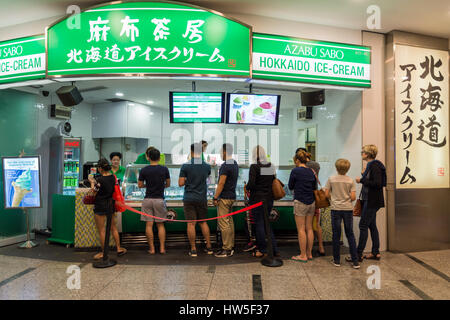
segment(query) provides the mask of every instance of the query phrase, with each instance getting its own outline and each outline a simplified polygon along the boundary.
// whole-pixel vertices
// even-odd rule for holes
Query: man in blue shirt
[[[236,197],[236,188],[239,172],[239,168],[237,162],[232,159],[233,147],[231,144],[224,144],[222,147],[221,154],[222,158],[225,162],[221,165],[219,172],[219,179],[214,198],[214,204],[217,208],[218,217],[232,212],[232,207]],[[234,253],[234,238],[235,234],[234,229],[234,223],[232,215],[224,218],[218,219],[218,226],[221,232],[222,236],[223,245],[221,250],[214,255],[217,257],[231,257]]]
[[[199,220],[207,218],[207,185],[206,181],[211,172],[211,167],[201,159],[202,147],[198,142],[191,145],[191,158],[189,162],[182,165],[178,183],[180,187],[185,187],[184,197],[183,198],[184,212],[186,220]],[[191,248],[189,255],[193,257],[197,257],[196,244],[195,246],[196,234],[195,227],[196,221],[187,222],[187,233]],[[200,226],[207,245],[205,251],[208,255],[213,253],[210,238],[210,231],[207,223],[204,221],[199,223]]]

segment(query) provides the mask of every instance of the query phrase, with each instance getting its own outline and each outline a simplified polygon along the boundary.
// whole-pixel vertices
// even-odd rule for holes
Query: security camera
[[[45,97],[49,96],[49,91],[42,91],[42,95]]]

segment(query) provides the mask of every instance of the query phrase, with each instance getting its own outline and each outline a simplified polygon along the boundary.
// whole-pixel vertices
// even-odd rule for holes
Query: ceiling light
[[[120,92],[115,93],[116,96],[122,97],[124,94]]]
[[[129,106],[134,106],[136,104],[132,103],[128,103]]]
[[[155,102],[151,100],[149,100],[148,99],[147,104],[152,104]]]

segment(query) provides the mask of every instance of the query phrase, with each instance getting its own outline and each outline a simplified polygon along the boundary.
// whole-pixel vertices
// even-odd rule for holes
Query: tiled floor
[[[409,253],[416,261],[406,254],[383,253],[381,261],[364,261],[358,271],[344,263],[339,267],[332,266],[330,256],[316,258],[306,264],[288,260],[298,249],[293,245],[281,248],[284,265],[278,268],[265,267],[247,253],[239,252],[232,258],[221,259],[201,254],[197,259],[187,256],[185,250],[172,248],[164,257],[158,255],[150,256],[140,249],[130,250],[129,254],[118,258],[118,264],[112,268],[98,269],[92,267],[92,252],[79,252],[56,245],[47,245],[42,240],[40,246],[26,251],[18,249],[16,245],[0,249],[0,300],[13,299],[140,299],[249,300],[261,297],[266,300],[300,300],[335,299],[339,300],[408,299],[450,299],[450,250]],[[68,289],[68,284],[73,283],[73,274],[67,273],[67,268],[72,265],[81,266],[80,289]],[[369,289],[369,285],[376,283],[370,279],[374,270],[378,270],[380,277],[380,287]]]

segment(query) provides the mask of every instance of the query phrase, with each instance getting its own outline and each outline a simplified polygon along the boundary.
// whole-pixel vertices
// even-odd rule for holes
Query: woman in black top
[[[273,209],[273,201],[272,185],[275,178],[275,170],[271,163],[267,161],[267,157],[264,149],[260,146],[256,146],[253,151],[253,162],[255,163],[250,166],[249,175],[249,179],[246,188],[250,193],[249,204],[251,205],[262,201],[266,203],[268,214]],[[264,207],[260,206],[252,210],[252,212],[255,218],[256,232],[256,239],[257,249],[255,253],[255,257],[263,257],[267,252],[267,248],[265,238]],[[274,253],[274,256],[279,256],[278,250],[272,228],[269,224],[272,240],[272,245]]]
[[[381,256],[379,250],[379,235],[376,223],[376,214],[378,210],[384,206],[384,200],[383,189],[386,185],[386,170],[384,166],[379,160],[375,160],[378,150],[375,145],[364,145],[361,152],[362,160],[367,161],[367,166],[361,178],[356,178],[356,182],[363,185],[360,196],[362,210],[361,215],[361,219],[359,225],[360,231],[359,242],[357,250],[359,261],[361,262],[363,258],[368,259],[380,260]],[[366,245],[369,228],[372,240],[372,247],[371,254],[363,257],[363,253]]]
[[[114,214],[115,209],[112,197],[114,190],[116,178],[111,172],[111,167],[106,159],[103,158],[98,161],[98,172],[102,175],[95,178],[91,175],[89,175],[89,179],[92,189],[97,192],[95,199],[94,210],[95,215],[94,216],[97,228],[99,232],[102,250],[102,252],[98,253],[94,256],[94,259],[103,259],[103,250],[105,243],[105,231],[106,216],[109,214],[113,215],[111,226],[111,233],[116,243],[118,256],[126,253],[126,249],[120,247],[120,240],[116,225],[116,220]]]

